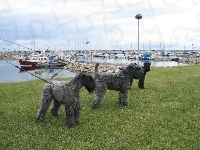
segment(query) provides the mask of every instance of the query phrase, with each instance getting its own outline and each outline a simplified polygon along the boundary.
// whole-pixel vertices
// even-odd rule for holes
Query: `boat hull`
[[[49,62],[51,63],[36,64],[36,67],[44,68],[48,68],[61,67],[65,66],[67,64],[61,63],[54,62],[56,63]]]
[[[21,67],[37,67],[35,66],[39,63],[32,61],[24,60],[20,59],[19,62]]]

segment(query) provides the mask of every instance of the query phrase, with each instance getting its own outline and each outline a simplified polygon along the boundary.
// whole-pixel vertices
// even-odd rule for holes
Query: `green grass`
[[[118,93],[114,91],[107,91],[105,98],[99,109],[95,110],[91,109],[91,104],[94,94],[89,95],[83,87],[81,91],[81,124],[69,130],[65,125],[65,116],[64,107],[61,107],[61,114],[57,117],[52,117],[48,111],[45,122],[37,123],[35,120],[36,113],[40,105],[41,92],[45,83],[39,80],[16,83],[0,83],[0,149],[6,150],[21,149],[25,150],[38,149],[52,150],[61,149],[74,149],[78,150],[89,149],[137,149],[145,150],[149,149],[153,150],[157,149],[182,150],[195,150],[200,149],[200,65],[193,66],[162,68],[152,68],[146,77],[144,90],[139,89],[135,80],[131,88],[128,107],[119,106],[117,99]]]

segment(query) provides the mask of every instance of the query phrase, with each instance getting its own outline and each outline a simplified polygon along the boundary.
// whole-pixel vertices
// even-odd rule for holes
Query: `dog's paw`
[[[39,122],[45,121],[44,120],[44,114],[40,112],[42,111],[38,110],[36,117],[36,121]]]
[[[128,106],[128,102],[120,102],[120,104],[124,106]]]
[[[45,119],[40,116],[36,116],[36,122],[40,122],[45,121],[43,120]]]
[[[99,106],[97,105],[92,105],[92,108],[95,109],[99,108]]]
[[[68,129],[69,128],[72,128],[76,126],[76,124],[74,123],[69,123],[71,124],[67,124]]]

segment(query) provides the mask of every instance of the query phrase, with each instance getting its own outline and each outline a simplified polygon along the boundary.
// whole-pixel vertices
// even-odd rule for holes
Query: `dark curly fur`
[[[84,86],[87,90],[90,93],[94,91],[95,87],[95,81],[93,77],[89,75],[82,73],[80,73],[69,81],[68,82],[62,81],[49,81],[49,83],[46,83],[43,89],[42,95],[42,99],[40,108],[37,113],[36,120],[39,121],[43,121],[45,118],[46,113],[53,99],[53,106],[51,109],[51,113],[53,116],[57,116],[59,114],[59,110],[62,103],[65,107],[66,115],[66,123],[69,128],[74,126],[80,122],[80,100],[79,93],[82,87]],[[50,80],[55,76],[54,74],[53,76]]]
[[[100,104],[104,97],[105,93],[107,89],[112,90],[119,91],[119,104],[121,104],[127,106],[128,104],[128,97],[130,85],[130,81],[133,75],[134,76],[140,79],[141,74],[143,69],[142,69],[136,65],[131,63],[120,72],[118,73],[112,73],[108,74],[102,73],[98,73],[98,68],[99,64],[97,63],[95,67],[95,79],[96,85],[94,99],[92,104],[92,108],[98,108]]]

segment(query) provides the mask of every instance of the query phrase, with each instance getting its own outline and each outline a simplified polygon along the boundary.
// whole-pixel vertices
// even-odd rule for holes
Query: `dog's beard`
[[[86,90],[90,93],[92,93],[94,91],[95,87],[96,86],[91,87],[93,86],[88,87],[90,86],[85,86]]]
[[[145,64],[143,68],[144,68],[145,72],[149,72],[150,70],[150,65],[152,64]]]
[[[86,89],[89,93],[92,93],[94,91],[95,87],[95,80],[93,79],[91,79],[90,82],[88,82],[84,85]]]

